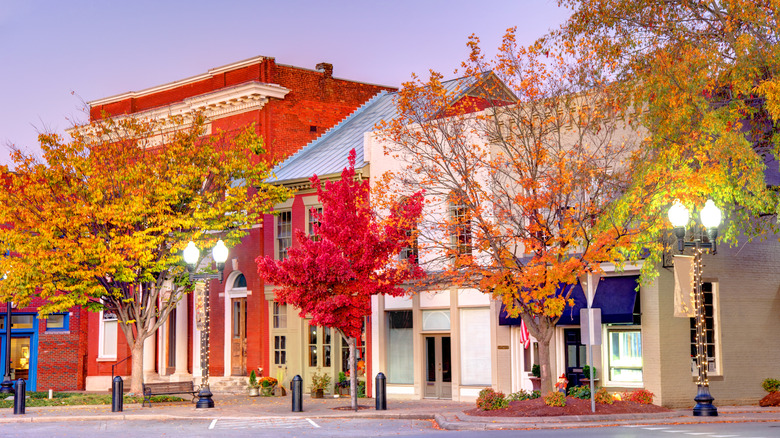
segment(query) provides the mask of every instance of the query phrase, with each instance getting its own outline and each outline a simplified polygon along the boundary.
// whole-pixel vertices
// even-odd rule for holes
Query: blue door
[[[38,320],[35,314],[13,314],[12,319],[10,353],[11,376],[15,379],[25,379],[27,391],[36,391],[37,377],[37,337]],[[0,320],[0,362],[0,378],[5,375],[7,363],[5,361],[7,347],[5,338],[7,326],[5,322],[5,315],[1,315]]]

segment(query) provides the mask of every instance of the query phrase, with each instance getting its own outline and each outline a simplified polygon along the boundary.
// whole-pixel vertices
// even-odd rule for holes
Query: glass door
[[[451,339],[449,335],[429,335],[424,337],[425,359],[425,398],[452,399],[451,353]]]
[[[232,325],[231,348],[231,375],[236,376],[243,376],[247,374],[246,367],[246,351],[247,347],[246,334],[246,297],[241,298],[232,299]]]

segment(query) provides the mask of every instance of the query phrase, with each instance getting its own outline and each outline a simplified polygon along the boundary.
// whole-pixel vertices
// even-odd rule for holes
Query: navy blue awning
[[[630,324],[636,322],[634,312],[635,308],[638,280],[639,276],[622,276],[618,277],[602,277],[596,290],[592,307],[601,309],[603,324],[617,324],[621,323]],[[575,302],[573,307],[566,307],[557,325],[580,325],[580,309],[588,306],[582,286],[578,282],[575,286],[569,285],[566,289],[571,289],[571,299]],[[499,325],[520,325],[520,317],[509,318],[503,304],[499,316]]]

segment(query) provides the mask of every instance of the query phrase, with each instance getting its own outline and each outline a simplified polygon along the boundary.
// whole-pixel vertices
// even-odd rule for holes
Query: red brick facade
[[[323,63],[315,70],[277,64],[273,58],[257,58],[230,66],[212,70],[207,74],[139,92],[99,100],[91,104],[91,117],[95,118],[104,113],[113,116],[158,110],[181,103],[184,99],[194,98],[249,83],[274,84],[290,91],[282,98],[271,98],[263,107],[211,119],[212,133],[218,130],[231,131],[254,123],[258,132],[265,138],[268,156],[278,159],[288,156],[318,137],[345,118],[361,105],[382,90],[393,90],[387,87],[339,79],[332,77],[332,66]],[[227,282],[234,268],[244,274],[247,282],[247,338],[246,369],[269,368],[269,305],[264,296],[264,286],[256,271],[255,258],[267,252],[264,248],[269,244],[273,247],[273,232],[269,239],[262,226],[251,230],[238,246],[231,248],[224,275]],[[210,376],[230,375],[232,370],[226,369],[225,356],[231,347],[225,344],[226,297],[225,289],[231,286],[213,280],[210,285]],[[100,320],[98,314],[90,314],[87,376],[110,376],[112,362],[98,362]],[[187,371],[193,373],[193,361],[198,362],[198,345],[193,345],[189,337]],[[117,361],[131,354],[123,337],[120,333],[117,348]],[[130,360],[117,366],[117,374],[130,375]],[[188,315],[188,327],[193,327],[194,315],[190,299]],[[155,365],[160,363],[159,357],[155,357]],[[270,221],[264,222],[273,226],[272,215]]]

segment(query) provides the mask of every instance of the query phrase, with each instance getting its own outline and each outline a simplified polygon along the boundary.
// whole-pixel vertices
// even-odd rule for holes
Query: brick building
[[[35,297],[27,308],[12,308],[10,353],[11,365],[10,373],[13,379],[22,378],[26,380],[27,390],[70,390],[84,387],[86,375],[87,335],[87,312],[79,307],[73,307],[67,312],[52,314],[46,319],[40,319],[37,310],[42,301]],[[5,336],[8,325],[5,320],[6,304],[1,304],[0,309],[0,345],[0,357],[5,357]],[[0,376],[5,374],[5,362],[0,360]]]
[[[131,92],[90,102],[90,116],[94,119],[105,114],[114,117],[126,115],[161,118],[200,111],[208,118],[210,132],[231,131],[252,123],[264,138],[269,157],[279,159],[288,156],[318,137],[376,94],[392,88],[333,77],[333,65],[322,63],[311,69],[277,64],[274,58],[260,56],[210,70],[204,74],[135,92]],[[231,248],[225,268],[225,283],[212,281],[210,285],[210,384],[216,390],[233,385],[243,388],[249,370],[261,368],[269,370],[269,320],[273,306],[264,295],[262,282],[257,275],[254,259],[264,251],[263,224],[257,224],[236,248]],[[200,375],[198,348],[199,332],[195,326],[192,301],[190,296],[171,315],[156,337],[148,339],[145,346],[144,369],[145,380],[188,380]],[[88,314],[89,336],[86,389],[101,390],[109,387],[113,365],[117,375],[130,375],[130,352],[113,315],[101,313]]]

